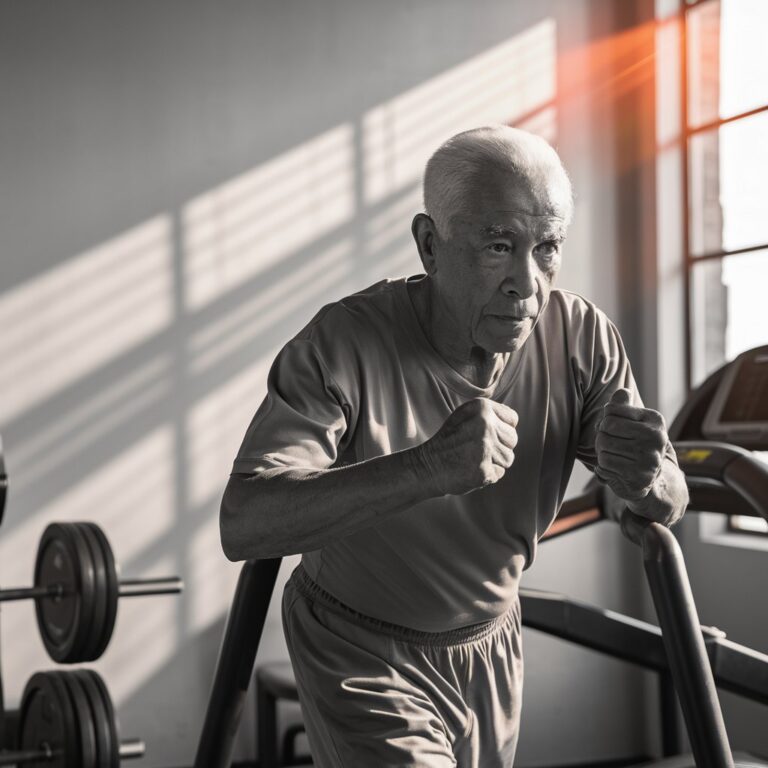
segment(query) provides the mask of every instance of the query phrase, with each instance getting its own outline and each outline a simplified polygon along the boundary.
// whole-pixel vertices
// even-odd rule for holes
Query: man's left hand
[[[656,411],[630,405],[630,392],[624,388],[614,393],[610,402],[604,406],[603,416],[596,429],[595,449],[597,458],[595,473],[600,480],[609,486],[614,493],[626,502],[637,502],[645,498],[651,491],[661,471],[668,439],[664,417]]]

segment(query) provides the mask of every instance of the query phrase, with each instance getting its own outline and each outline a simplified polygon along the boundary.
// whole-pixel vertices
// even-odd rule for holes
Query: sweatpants
[[[520,606],[517,600],[506,614],[490,621],[442,633],[423,632],[374,619],[349,608],[317,585],[300,564],[290,577],[283,594],[283,626],[296,679],[307,736],[316,768],[379,768],[399,766],[422,766],[426,768],[511,768],[518,738],[523,676]]]

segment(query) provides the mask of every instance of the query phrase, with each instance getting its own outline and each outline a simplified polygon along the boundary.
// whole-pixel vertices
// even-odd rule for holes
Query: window
[[[684,76],[683,123],[685,131],[684,173],[685,207],[684,246],[686,251],[688,346],[687,373],[689,387],[698,385],[712,371],[750,347],[768,343],[768,97],[768,46],[764,38],[768,23],[768,3],[764,0],[689,0],[684,11]],[[768,533],[766,521],[732,519],[731,527]]]

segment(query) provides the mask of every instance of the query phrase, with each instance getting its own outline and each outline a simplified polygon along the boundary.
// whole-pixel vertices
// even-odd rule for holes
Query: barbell
[[[119,731],[110,695],[101,677],[94,670],[80,669],[72,671],[58,671],[38,672],[31,677],[24,689],[19,716],[17,750],[0,752],[0,766],[32,764],[54,768],[118,768],[121,760],[144,756],[144,744],[139,740],[120,741]]]
[[[34,571],[34,587],[0,589],[0,602],[30,599],[35,600],[37,622],[42,639],[49,656],[58,663],[70,664],[97,660],[102,655],[111,638],[115,623],[119,598],[177,593],[183,591],[183,582],[177,577],[119,580],[117,567],[109,541],[99,526],[91,522],[51,523],[44,531],[38,548]]]

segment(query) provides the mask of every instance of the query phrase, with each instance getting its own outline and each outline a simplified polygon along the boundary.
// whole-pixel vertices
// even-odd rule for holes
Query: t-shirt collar
[[[511,385],[518,375],[526,351],[531,341],[530,337],[519,351],[511,354],[505,366],[491,385],[485,388],[477,386],[454,369],[438,352],[427,337],[422,327],[408,291],[407,283],[425,279],[426,275],[422,274],[398,279],[394,283],[394,291],[401,309],[403,321],[400,325],[403,335],[424,361],[425,365],[450,388],[468,398],[479,397],[492,397],[500,394]]]

